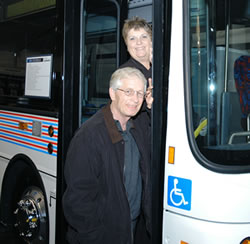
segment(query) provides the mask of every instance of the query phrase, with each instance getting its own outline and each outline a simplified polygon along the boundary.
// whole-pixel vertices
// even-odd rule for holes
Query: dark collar
[[[114,119],[113,118],[112,111],[111,113],[110,106],[111,102],[110,101],[107,105],[102,108],[102,110],[104,117],[105,124],[108,130],[108,132],[112,141],[112,143],[116,143],[122,140],[123,138],[121,134],[118,129]],[[133,122],[134,121],[130,121],[132,122],[131,128],[133,128],[134,127]]]
[[[132,119],[128,120],[128,121],[126,125],[126,129],[127,130],[123,131],[120,123],[119,120],[115,120],[115,123],[117,127],[119,132],[122,133],[123,133],[130,130],[130,128],[131,128],[135,127],[133,125]]]

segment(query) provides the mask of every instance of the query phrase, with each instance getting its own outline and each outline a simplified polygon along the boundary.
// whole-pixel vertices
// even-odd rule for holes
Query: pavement
[[[24,244],[26,243],[19,239],[19,238],[16,234],[15,232],[8,230],[2,225],[0,223],[0,244]]]

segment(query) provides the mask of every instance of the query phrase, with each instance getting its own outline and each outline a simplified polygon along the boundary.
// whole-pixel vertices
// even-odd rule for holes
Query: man
[[[151,225],[151,207],[150,162],[150,122],[146,118],[146,114],[138,113],[145,97],[147,80],[138,69],[128,67],[120,69],[114,72],[111,78],[109,92],[111,102],[99,111],[81,126],[72,140],[67,155],[65,170],[65,176],[67,187],[63,199],[63,205],[65,216],[69,224],[67,238],[70,244],[76,243],[87,244],[133,244],[136,224],[139,216],[144,216],[147,230],[150,233]],[[152,103],[151,94],[147,94],[147,103]]]

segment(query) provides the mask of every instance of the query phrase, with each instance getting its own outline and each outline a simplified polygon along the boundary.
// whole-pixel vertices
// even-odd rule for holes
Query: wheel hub
[[[16,221],[15,226],[18,231],[19,235],[26,240],[29,241],[33,240],[37,238],[38,240],[42,241],[46,238],[43,236],[43,232],[46,227],[46,213],[44,197],[40,189],[35,187],[27,189],[22,196],[21,200],[17,204],[18,206],[14,213],[16,216]]]

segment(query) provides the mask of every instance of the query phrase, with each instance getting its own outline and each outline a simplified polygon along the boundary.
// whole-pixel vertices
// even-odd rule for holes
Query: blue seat
[[[239,138],[239,137],[243,138],[243,142],[247,142],[250,143],[250,56],[244,55],[236,59],[235,63],[234,64],[234,72],[235,84],[237,92],[239,96],[239,100],[241,113],[241,126],[243,130],[232,134],[230,138],[228,143],[232,145],[234,138]],[[235,114],[233,114],[233,116],[238,116]]]
[[[250,112],[250,56],[247,56],[243,55],[245,56],[241,56],[235,61],[234,68],[234,72],[235,84],[237,91],[239,95],[241,110],[242,114],[242,118],[247,118],[247,117]]]

